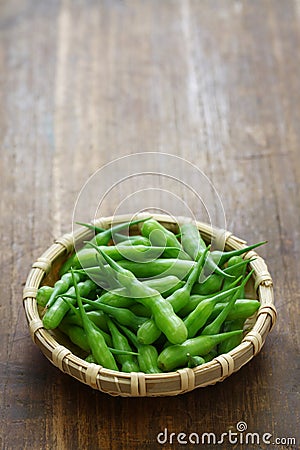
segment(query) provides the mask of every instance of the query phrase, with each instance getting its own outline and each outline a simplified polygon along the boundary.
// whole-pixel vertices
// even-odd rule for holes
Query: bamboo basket
[[[274,326],[276,319],[276,309],[274,305],[272,279],[264,261],[255,251],[251,251],[243,256],[248,259],[257,258],[249,264],[254,273],[247,287],[249,295],[259,300],[261,305],[256,314],[248,322],[242,343],[227,354],[222,354],[211,361],[195,368],[186,368],[171,372],[154,374],[136,373],[127,373],[106,369],[99,365],[86,362],[77,348],[66,340],[65,336],[55,330],[51,331],[43,328],[40,311],[36,302],[36,295],[39,287],[44,284],[53,285],[57,279],[59,268],[76,247],[93,236],[93,232],[85,228],[80,228],[72,234],[66,234],[61,237],[33,263],[24,288],[23,294],[24,308],[31,336],[33,341],[50,361],[63,372],[68,374],[95,389],[114,396],[172,396],[188,392],[199,387],[204,387],[222,381],[251,360],[261,349],[268,334]],[[246,242],[234,236],[230,232],[214,228],[202,222],[197,222],[198,229],[205,240],[216,242],[221,239],[225,244],[226,249],[238,249],[246,246]],[[131,220],[129,216],[122,215],[95,220],[95,225],[107,228],[113,223],[119,223]],[[178,232],[177,224],[167,215],[150,215],[174,232]],[[184,223],[185,218],[177,218],[178,223]],[[133,232],[137,233],[139,229],[132,227]],[[139,214],[137,218],[142,218],[143,214]]]

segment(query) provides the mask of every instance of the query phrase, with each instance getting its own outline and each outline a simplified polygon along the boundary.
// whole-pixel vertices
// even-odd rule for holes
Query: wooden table
[[[14,0],[1,3],[0,33],[1,99],[1,275],[1,448],[37,450],[171,448],[183,448],[177,441],[178,434],[213,432],[218,436],[230,430],[234,432],[239,421],[247,422],[248,431],[260,433],[261,445],[220,444],[218,448],[296,448],[283,439],[276,445],[268,446],[261,440],[264,433],[272,434],[271,442],[281,438],[299,438],[299,375],[297,361],[299,348],[300,170],[300,5],[298,0],[228,1],[137,1],[61,1]],[[58,236],[70,230],[74,203],[84,183],[101,166],[127,154],[152,151],[182,157],[202,170],[213,183],[224,207],[228,229],[252,243],[266,238],[270,242],[258,251],[266,260],[274,281],[278,321],[260,354],[238,372],[219,384],[173,398],[117,398],[95,391],[64,374],[51,365],[31,341],[22,305],[22,288],[32,263]],[[115,188],[111,202],[103,207],[103,213],[111,214],[130,191],[129,186]],[[174,443],[160,444],[156,436],[166,428]],[[217,224],[221,219],[221,211],[210,204]],[[199,195],[209,190],[206,184],[197,186]],[[173,169],[164,161],[161,172]],[[139,171],[147,170],[141,160]],[[202,448],[217,448],[211,444]]]

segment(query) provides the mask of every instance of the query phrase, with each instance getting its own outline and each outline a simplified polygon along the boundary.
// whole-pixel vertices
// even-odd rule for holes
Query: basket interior
[[[73,254],[73,250],[71,253],[62,255],[55,260],[52,265],[51,271],[45,275],[41,283],[41,287],[43,285],[53,286],[59,278],[59,271],[64,262]],[[58,329],[48,330],[48,331],[59,344],[71,350],[74,355],[84,359],[88,354],[71,342],[67,336]],[[245,296],[246,298],[259,300],[254,288],[254,279],[252,276],[245,287]],[[85,235],[76,241],[76,250],[78,250],[84,245],[84,241],[93,237],[94,233],[90,230],[86,229]],[[257,317],[257,312],[245,321],[244,328],[245,333],[250,331],[254,325]],[[160,221],[164,226],[174,233],[178,233],[179,230],[177,225],[167,222]],[[135,235],[139,234],[139,229],[137,225],[135,225],[130,228],[130,235]],[[38,305],[38,311],[41,319],[43,316],[43,309]],[[207,245],[210,241],[204,236],[204,239]],[[226,245],[226,250],[232,250],[230,246]],[[113,245],[113,241],[111,240],[108,245]]]

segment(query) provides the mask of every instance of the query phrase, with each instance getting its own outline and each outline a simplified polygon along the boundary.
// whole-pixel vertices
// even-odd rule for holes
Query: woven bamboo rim
[[[93,232],[85,228],[80,228],[72,234],[66,234],[60,238],[33,264],[25,285],[23,293],[24,308],[32,340],[49,360],[62,371],[93,388],[114,396],[173,396],[222,381],[251,360],[261,349],[268,334],[274,326],[276,319],[276,310],[274,303],[272,278],[263,259],[254,251],[248,252],[244,257],[249,259],[255,257],[255,261],[249,263],[254,272],[253,276],[254,288],[261,305],[256,315],[252,328],[245,336],[241,344],[228,353],[219,356],[207,363],[192,369],[186,368],[172,372],[154,374],[117,372],[95,364],[89,363],[77,356],[69,349],[60,343],[56,334],[43,328],[36,301],[36,295],[45,275],[51,273],[54,264],[60,257],[62,262],[74,248],[74,244],[90,238]],[[204,239],[216,241],[221,238],[228,249],[238,249],[246,246],[246,242],[226,231],[214,228],[202,222],[196,223]],[[131,220],[132,216],[123,215],[98,219],[95,224],[107,229],[113,221],[114,224]],[[155,214],[151,216],[172,230],[176,230],[176,222],[167,216]],[[188,219],[178,218],[177,222],[182,223]],[[144,214],[139,214],[137,218],[143,218]]]

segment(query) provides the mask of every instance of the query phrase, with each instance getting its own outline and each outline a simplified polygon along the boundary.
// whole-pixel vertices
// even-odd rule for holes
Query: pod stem
[[[199,278],[200,272],[204,265],[209,251],[210,251],[210,245],[209,245],[202,254],[198,253],[196,263],[188,277],[187,281],[185,286],[188,292],[190,292],[194,284],[197,280]]]
[[[242,289],[243,289],[250,278],[254,271],[254,268],[245,278],[237,289],[233,296],[229,301],[224,308],[220,313],[215,319],[213,319],[215,320],[205,327],[201,334],[204,335],[209,335],[218,334],[224,321],[225,321],[229,313],[239,296]]]
[[[124,228],[144,222],[152,218],[151,216],[149,217],[135,220],[131,222],[127,222],[115,225],[107,229],[104,229],[95,225],[82,222],[76,222],[76,224],[87,227],[88,228],[96,232],[96,233],[100,233],[108,231],[112,234],[114,232],[124,229]]]

